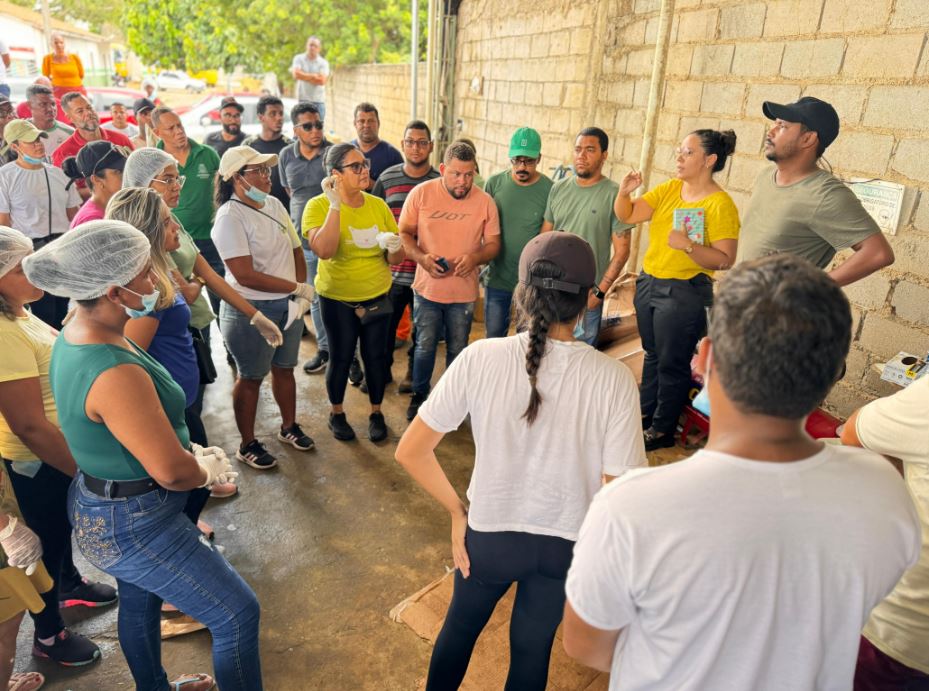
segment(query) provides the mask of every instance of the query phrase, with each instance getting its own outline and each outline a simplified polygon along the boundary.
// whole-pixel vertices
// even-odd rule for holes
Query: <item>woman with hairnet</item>
[[[67,511],[67,492],[76,469],[74,459],[59,426],[56,406],[49,383],[49,368],[56,332],[28,310],[27,306],[41,298],[44,292],[28,282],[21,265],[23,259],[32,253],[33,241],[17,230],[0,225],[0,389],[0,452],[24,521],[39,537],[45,566],[55,583],[41,596],[45,606],[32,614],[35,626],[33,653],[68,666],[87,664],[100,657],[100,650],[92,641],[67,629],[59,608],[77,605],[100,607],[117,602],[116,590],[112,586],[83,579],[73,563],[71,547],[72,530]]]
[[[207,626],[212,635],[215,680],[224,691],[249,691],[262,689],[258,640],[259,606],[253,591],[182,512],[190,490],[235,478],[223,451],[191,445],[184,418],[185,394],[165,368],[123,334],[128,320],[153,308],[159,296],[152,281],[151,242],[142,233],[122,221],[102,220],[82,225],[24,260],[23,269],[31,284],[75,299],[78,308],[55,342],[49,375],[61,427],[79,469],[69,493],[69,510],[78,547],[89,562],[117,579],[121,601],[118,626],[120,643],[138,689],[168,689],[168,681],[160,659],[160,606],[165,599]],[[213,679],[202,673],[179,680],[187,691],[205,691],[213,687]]]

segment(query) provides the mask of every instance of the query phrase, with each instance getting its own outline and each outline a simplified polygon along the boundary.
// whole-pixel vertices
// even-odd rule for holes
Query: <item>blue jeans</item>
[[[319,299],[318,295],[314,295],[311,305],[311,315],[315,330],[318,350],[328,352],[329,350],[327,333],[321,316]],[[318,270],[318,264],[319,260],[316,254],[310,250],[304,247],[303,250],[307,266],[307,278],[306,282],[310,285],[315,285],[315,280]]]
[[[7,83],[2,83],[0,86],[0,93],[8,97],[9,98],[11,94],[11,88]]]
[[[583,325],[584,331],[583,336],[579,339],[596,348],[602,317],[602,303],[597,308],[585,310],[583,320]]]
[[[504,337],[507,335],[510,324],[510,315],[513,292],[486,286],[485,291],[485,316],[486,338]]]
[[[416,340],[413,365],[413,393],[424,396],[430,391],[437,347],[440,335],[444,334],[446,342],[446,366],[450,365],[468,343],[474,310],[474,303],[440,303],[427,300],[418,294],[414,294],[414,326],[416,330]]]
[[[322,124],[325,122],[326,106],[325,102],[320,102],[310,102],[316,106],[319,112],[319,120]]]
[[[300,345],[303,329],[303,319],[296,319],[288,329],[284,329],[288,315],[289,298],[279,298],[271,300],[248,300],[251,304],[279,327],[283,337],[283,343],[277,347],[270,345],[252,324],[246,315],[224,301],[221,305],[219,319],[220,329],[229,352],[235,361],[239,378],[261,380],[271,372],[272,366],[283,369],[293,369],[297,365]]]
[[[167,691],[169,687],[167,676],[161,664],[160,608],[163,601],[168,601],[190,616],[206,625],[211,634],[214,672],[218,686],[225,691],[262,691],[259,649],[259,604],[252,589],[182,512],[189,492],[174,492],[161,488],[133,497],[111,499],[97,495],[86,488],[82,473],[78,473],[70,488],[68,498],[69,513],[78,547],[90,563],[117,579],[120,602],[118,617],[119,642],[139,691]]]

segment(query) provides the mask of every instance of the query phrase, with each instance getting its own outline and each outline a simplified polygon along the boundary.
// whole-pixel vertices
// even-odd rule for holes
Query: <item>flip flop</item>
[[[170,682],[172,691],[178,691],[189,685],[209,681],[211,685],[203,690],[206,691],[215,688],[215,682],[211,676],[204,674],[197,674],[193,675],[184,675],[180,678],[174,681]]]
[[[36,691],[42,687],[45,682],[45,678],[41,673],[35,672],[12,673],[9,682],[8,691]]]

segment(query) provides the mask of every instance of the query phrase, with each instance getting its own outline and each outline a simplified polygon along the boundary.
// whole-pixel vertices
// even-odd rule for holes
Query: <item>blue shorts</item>
[[[284,328],[288,312],[288,297],[272,300],[248,300],[251,304],[281,329],[283,336],[283,344],[277,347],[269,345],[256,328],[251,325],[248,317],[224,301],[220,306],[219,326],[227,348],[235,362],[239,376],[245,379],[263,379],[270,371],[272,366],[284,369],[292,369],[297,365],[300,345],[304,324],[302,319],[297,319],[285,332]]]

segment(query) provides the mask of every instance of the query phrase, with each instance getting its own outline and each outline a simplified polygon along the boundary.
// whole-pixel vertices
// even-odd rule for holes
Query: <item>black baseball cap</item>
[[[128,155],[127,150],[106,140],[100,140],[87,143],[81,148],[76,156],[77,166],[85,178],[95,175],[100,171],[108,169],[123,171]]]
[[[237,102],[234,96],[228,96],[222,99],[220,107],[220,111],[228,107],[234,107],[240,114],[244,112],[244,106]]]
[[[528,242],[521,253],[519,263],[519,281],[524,284],[576,294],[588,291],[596,280],[596,263],[592,249],[588,242],[578,236],[566,232],[552,231],[538,235]],[[560,268],[564,275],[559,279],[543,278],[532,275],[534,265],[540,261],[550,262]]]
[[[152,110],[156,107],[153,101],[147,98],[140,98],[134,101],[133,108],[134,114],[139,114],[148,110]]]
[[[784,105],[765,101],[762,107],[764,115],[771,120],[779,119],[789,122],[797,122],[801,123],[811,130],[816,132],[823,150],[828,146],[838,137],[840,126],[839,116],[831,104],[816,98],[807,96],[800,99],[796,102]]]

